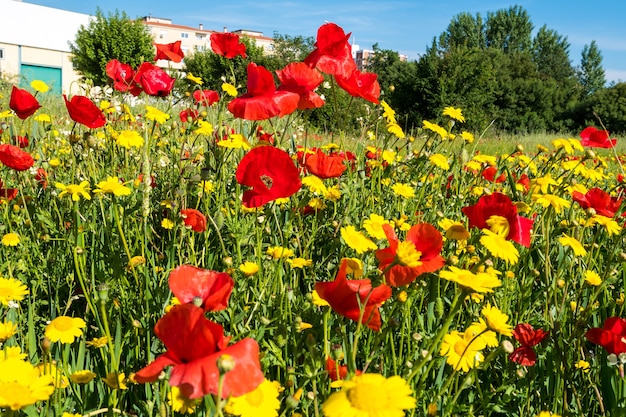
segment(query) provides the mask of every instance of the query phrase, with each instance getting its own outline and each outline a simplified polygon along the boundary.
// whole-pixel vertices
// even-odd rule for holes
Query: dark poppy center
[[[273,179],[270,177],[264,174],[260,176],[260,178],[261,180],[268,189],[271,189],[273,185]]]

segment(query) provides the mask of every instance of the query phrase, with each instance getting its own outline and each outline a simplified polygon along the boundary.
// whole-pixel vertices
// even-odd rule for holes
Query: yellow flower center
[[[486,223],[489,227],[492,232],[502,237],[506,238],[508,235],[510,230],[510,226],[507,219],[504,217],[495,215],[491,215],[486,221]]]
[[[60,331],[63,332],[69,330],[73,327],[73,321],[71,317],[61,316],[63,317],[58,317],[54,322],[54,327]]]
[[[397,258],[401,265],[407,266],[413,268],[420,266],[423,263],[420,260],[422,254],[419,250],[418,252],[413,242],[408,241],[404,241],[399,243],[396,253]]]
[[[454,345],[454,350],[457,355],[461,357],[463,356],[466,351],[467,348],[467,344],[465,340],[462,339],[457,341]]]
[[[388,405],[388,400],[386,392],[380,385],[368,383],[360,383],[346,393],[348,398],[353,407],[366,412],[373,412],[386,409]]]
[[[0,287],[0,298],[8,298],[12,297],[14,293],[12,289],[7,287]]]

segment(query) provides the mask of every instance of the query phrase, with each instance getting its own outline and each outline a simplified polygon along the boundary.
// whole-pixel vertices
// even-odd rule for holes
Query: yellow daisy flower
[[[81,318],[76,318],[65,316],[59,316],[50,322],[45,329],[45,336],[53,342],[59,341],[62,343],[72,343],[76,337],[80,337],[83,334],[82,330],[86,327],[85,321]]]
[[[118,177],[109,177],[105,180],[100,182],[95,186],[98,188],[93,191],[95,193],[108,193],[112,194],[116,196],[125,196],[131,194],[131,189],[127,187],[121,183]]]
[[[472,332],[466,332],[462,333],[457,331],[453,331],[445,335],[440,350],[440,355],[446,356],[446,362],[453,367],[453,370],[467,372],[471,369],[477,366],[484,361],[484,357],[481,351],[487,346],[482,338],[476,338]]]
[[[465,119],[460,108],[449,107],[445,107],[442,114],[460,122],[465,122]]]
[[[248,261],[247,261],[243,263],[243,264],[239,266],[239,270],[247,276],[251,276],[255,274],[259,271],[259,267],[256,263]]]
[[[376,244],[366,237],[360,232],[355,229],[354,226],[347,226],[340,229],[341,236],[346,244],[360,254],[368,251],[377,249]]]
[[[243,417],[274,417],[278,416],[278,410],[280,407],[280,402],[277,398],[283,389],[278,382],[265,379],[256,389],[248,393],[238,397],[231,397],[225,407],[225,411],[230,414]]]
[[[11,301],[19,301],[23,300],[25,295],[29,292],[26,286],[15,278],[4,278],[0,277],[0,303],[6,307]]]
[[[485,319],[488,328],[492,330],[505,336],[513,336],[513,328],[507,323],[509,319],[508,315],[505,314],[496,307],[493,307],[489,304],[482,308],[481,312]]]
[[[389,417],[404,416],[404,410],[414,409],[417,401],[413,398],[411,388],[404,379],[399,376],[394,376],[387,378],[381,375],[367,373],[355,376],[351,379],[341,383],[341,390],[330,395],[322,405],[322,411],[325,417]]]
[[[86,384],[92,381],[97,375],[93,372],[89,370],[79,370],[81,371],[76,371],[70,375],[70,380],[75,383],[80,384]]]
[[[170,115],[152,106],[147,105],[146,108],[145,118],[149,120],[155,121],[158,123],[162,124],[166,122],[170,117]]]
[[[368,235],[375,239],[384,239],[386,235],[383,230],[383,224],[392,224],[387,220],[386,220],[381,216],[377,214],[371,213],[369,218],[363,221],[363,228],[367,231]]]
[[[89,193],[90,189],[88,181],[83,181],[79,184],[73,184],[65,185],[59,182],[55,182],[55,187],[61,190],[59,197],[61,198],[66,195],[69,195],[73,201],[79,201],[81,197],[82,197],[90,201],[91,197]]]
[[[407,199],[415,196],[415,189],[411,185],[402,183],[396,183],[391,187],[393,192],[398,196],[402,197]]]
[[[7,246],[17,246],[20,242],[20,238],[18,234],[16,233],[12,233],[12,232],[4,235],[1,240],[2,245]]]
[[[13,356],[0,362],[0,386],[10,387],[10,389],[0,389],[0,408],[7,408],[15,411],[36,403],[38,401],[43,401],[48,400],[55,388],[51,375],[40,375],[33,365]]]

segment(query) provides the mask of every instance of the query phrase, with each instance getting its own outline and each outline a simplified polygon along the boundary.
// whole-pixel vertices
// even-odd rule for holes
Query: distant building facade
[[[164,44],[173,43],[177,41],[181,41],[181,48],[186,56],[191,55],[197,51],[201,51],[210,50],[210,35],[218,31],[204,29],[203,24],[199,24],[198,27],[185,26],[173,24],[171,19],[146,16],[142,20],[153,36],[155,43]],[[262,32],[240,29],[231,32],[251,39],[266,52],[271,53],[273,42],[273,38],[265,37]],[[182,69],[184,66],[184,61],[180,63],[175,63],[164,60],[159,60],[155,64],[164,68]],[[224,27],[223,32],[228,32],[227,27]]]
[[[81,25],[89,25],[90,15],[62,10],[28,3],[16,0],[0,0],[0,8],[2,16],[2,22],[0,26],[0,76],[19,82],[23,85],[34,79],[39,79],[45,81],[55,93],[70,92],[70,87],[81,78],[72,68],[69,42],[74,40],[76,33]]]

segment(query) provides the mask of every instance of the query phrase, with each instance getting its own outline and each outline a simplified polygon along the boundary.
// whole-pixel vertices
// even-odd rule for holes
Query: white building
[[[10,79],[23,85],[27,85],[32,79],[39,79],[46,82],[55,93],[68,93],[73,83],[79,80],[79,75],[73,70],[70,58],[69,42],[74,40],[77,32],[81,25],[88,25],[90,19],[89,15],[32,4],[16,0],[0,0],[0,7],[2,18],[0,26],[0,76]]]
[[[87,27],[92,16],[74,12],[42,6],[16,0],[0,0],[0,14],[2,18],[0,25],[0,77],[7,78],[12,82],[25,86],[35,79],[45,81],[55,93],[78,93],[78,82],[81,76],[73,70],[69,43],[74,41],[81,26]],[[201,23],[197,28],[173,24],[171,20],[149,16],[141,19],[152,34],[155,43],[167,44],[181,40],[181,49],[187,56],[196,51],[210,49],[210,36],[213,30],[205,30]],[[245,30],[239,30],[231,32],[251,39],[269,53],[272,49],[273,39],[265,36],[260,32]],[[160,60],[156,64],[164,68],[182,69],[185,64]]]

